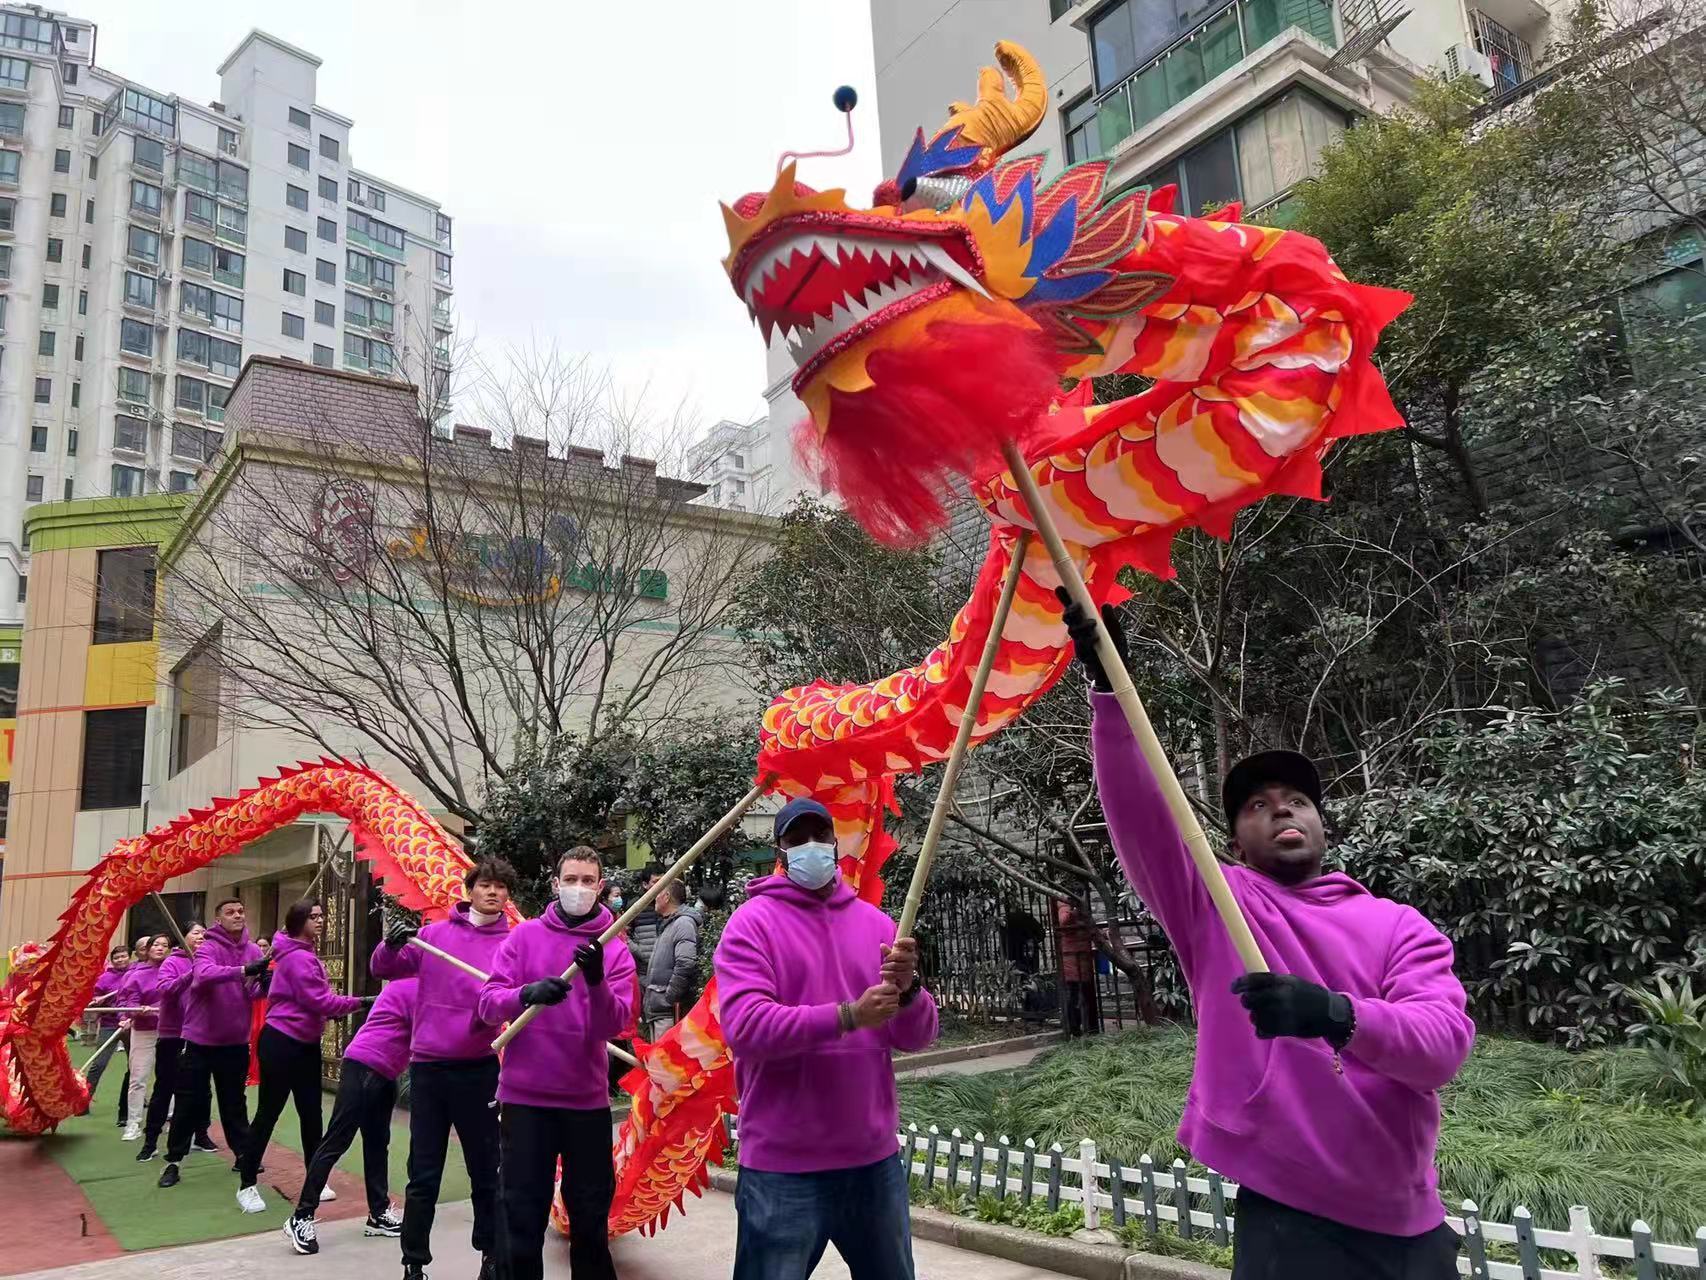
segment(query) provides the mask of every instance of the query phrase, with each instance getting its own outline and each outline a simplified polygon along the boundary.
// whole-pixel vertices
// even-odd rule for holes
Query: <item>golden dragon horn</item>
[[[1005,152],[1031,135],[1044,119],[1047,105],[1047,84],[1045,75],[1033,56],[1020,45],[1002,40],[995,45],[995,56],[1000,68],[986,67],[980,70],[976,102],[952,104],[943,132],[959,125],[963,139],[984,148],[977,167],[986,170]],[[1015,97],[1007,97],[1002,72],[1014,85]]]

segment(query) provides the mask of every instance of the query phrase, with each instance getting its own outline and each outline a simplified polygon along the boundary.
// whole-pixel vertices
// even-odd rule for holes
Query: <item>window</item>
[[[88,294],[87,290],[80,290],[78,298],[78,315],[87,315],[87,304]],[[81,338],[79,341],[79,354],[81,349]]]
[[[211,456],[209,445],[210,432],[203,428],[188,424],[177,423],[173,425],[170,446],[172,454],[176,457],[192,459],[199,462]]]
[[[218,225],[217,234],[222,238],[240,243],[246,243],[247,215],[245,211],[226,204],[219,204],[217,213]]]
[[[243,167],[221,159],[217,164],[217,176],[218,192],[221,199],[246,205],[248,188],[248,172]]]
[[[336,308],[332,303],[321,301],[315,301],[315,322],[320,325],[335,326],[336,320]]]
[[[63,262],[63,239],[50,237],[47,242],[46,253],[46,261],[56,263]]]
[[[164,146],[160,139],[138,136],[133,139],[133,163],[138,167],[160,172],[164,172]],[[90,177],[96,176],[92,169]]]
[[[176,405],[181,410],[198,415],[205,415],[209,420],[218,421],[223,419],[224,408],[229,392],[228,388],[179,374],[176,386]],[[178,450],[174,442],[174,452]]]
[[[192,270],[209,273],[213,271],[214,251],[213,244],[190,237],[186,237],[183,242],[182,264],[185,270]]]
[[[1049,0],[1050,23],[1057,21],[1068,12],[1078,0]]]
[[[208,367],[214,373],[221,376],[235,378],[241,367],[241,348],[240,344],[211,337],[208,342]],[[219,402],[223,405],[223,399]]]
[[[433,320],[438,321],[448,321],[451,313],[452,302],[451,295],[435,290],[433,296]]]
[[[73,477],[66,477],[63,483],[63,492],[62,496],[64,501],[71,501],[73,497],[74,483]]]
[[[307,210],[309,203],[309,196],[306,189],[287,183],[286,192],[287,205],[300,210]]]
[[[394,307],[392,303],[351,292],[345,292],[346,319],[349,325],[388,330],[394,326]]]
[[[286,226],[284,230],[284,240],[286,248],[293,251],[305,253],[307,249],[307,232],[301,228]]]
[[[344,364],[346,368],[369,369],[376,373],[388,374],[393,370],[393,354],[389,345],[381,340],[367,338],[352,332],[346,332],[344,343]]]
[[[75,109],[68,105],[61,105],[58,112],[58,127],[62,129],[73,129],[75,125]]]
[[[52,396],[52,380],[48,377],[37,377],[34,381],[34,403],[42,405],[50,404]]]
[[[95,202],[93,198],[88,198],[85,203],[84,220],[86,224],[93,224],[95,219]]]
[[[98,176],[99,160],[98,156],[90,156],[88,163],[88,177],[92,180]],[[161,166],[155,166],[157,169]],[[98,127],[96,132],[99,132]]]
[[[152,324],[126,318],[121,320],[121,330],[120,345],[122,351],[143,356],[152,356],[153,348],[154,330]]]
[[[0,24],[0,46],[42,53],[52,53],[53,47],[53,20],[8,13]]]
[[[159,259],[160,238],[157,232],[141,227],[132,225],[128,227],[127,250],[129,256],[151,264],[157,264]],[[186,265],[188,265],[188,246],[194,241],[186,240]]]
[[[26,479],[26,501],[33,502],[42,501],[44,496],[44,477],[36,474],[29,474]]]
[[[350,232],[375,247],[389,248],[401,253],[406,245],[406,237],[401,229],[354,210],[349,210],[347,222]]]
[[[190,152],[184,151],[179,154],[177,165],[179,179],[185,184],[195,189],[210,193],[217,192],[217,169],[215,160]]]
[[[80,34],[79,29],[73,27],[63,27],[62,30],[65,42],[69,44],[78,44]]]
[[[129,643],[154,639],[156,556],[153,547],[128,547],[98,552],[96,598],[92,644]]]
[[[299,295],[305,294],[306,277],[303,273],[287,269],[283,270],[283,288],[288,293]]]
[[[1706,350],[1706,261],[1699,256],[1699,239],[1685,231],[1672,236],[1661,258],[1653,263],[1668,268],[1646,277],[1622,292],[1619,299],[1624,335],[1635,370],[1643,381],[1659,376],[1677,363],[1690,363]],[[1668,339],[1667,346],[1655,346],[1657,339]]]
[[[1248,207],[1261,205],[1319,171],[1323,150],[1343,134],[1347,126],[1345,116],[1304,91],[1292,91],[1244,119],[1235,126],[1242,199]]]
[[[238,147],[238,136],[234,131],[223,128],[219,128],[217,133],[219,149],[222,153],[235,155]]]
[[[66,215],[67,198],[65,193],[54,192],[50,197],[50,218],[62,218]]]
[[[244,283],[246,260],[244,255],[221,247],[216,247],[215,252],[214,277],[219,282],[233,287],[242,288]]]
[[[147,708],[84,711],[84,736],[79,809],[100,810],[129,808],[141,805]],[[118,473],[124,471],[140,476],[133,468],[114,467],[114,496],[129,496],[140,487],[121,494]]]
[[[14,186],[18,184],[21,159],[21,152],[10,150],[0,150],[0,183]]]
[[[435,228],[437,241],[449,248],[452,240],[452,218],[439,212],[436,216]]]
[[[204,366],[208,365],[208,335],[195,330],[180,327],[178,331],[177,354],[180,361]]]
[[[0,198],[0,230],[7,231],[15,230],[15,218],[16,200],[10,197]]]
[[[157,282],[154,277],[135,272],[126,271],[124,279],[124,302],[129,305],[151,309],[155,306],[157,294]]]
[[[131,497],[140,495],[144,490],[144,474],[141,469],[123,464],[114,464],[111,471],[111,492],[114,497]]]
[[[21,137],[24,131],[25,115],[25,107],[20,103],[0,103],[0,134],[12,137]]]
[[[307,148],[294,143],[287,143],[287,159],[290,166],[306,170],[310,167],[310,155]]]
[[[115,419],[114,442],[113,447],[118,450],[135,453],[146,453],[148,432],[147,423],[145,419],[127,415],[117,415]]]
[[[54,151],[54,173],[70,173],[71,152],[67,149],[61,148]]]
[[[44,311],[57,311],[59,304],[60,286],[56,284],[48,284],[43,286],[43,294],[42,307]]]
[[[197,316],[211,325],[213,318],[214,300],[218,295],[210,288],[186,282],[180,292],[180,310],[181,314]]]
[[[325,368],[332,368],[334,363],[334,350],[330,347],[315,343],[312,353],[312,361],[315,366]]]
[[[321,240],[326,242],[335,243],[337,239],[337,224],[332,219],[321,218],[317,220],[317,237]]]
[[[81,251],[81,265],[86,270],[90,268],[92,247],[90,244],[84,244]]]
[[[386,208],[386,194],[383,190],[369,187],[368,192],[368,205],[375,210],[383,212]]]
[[[434,279],[436,283],[448,286],[452,284],[452,259],[450,255],[443,253],[435,253]]]
[[[244,303],[242,299],[209,290],[212,304],[212,312],[211,321],[215,328],[228,332],[241,334],[243,326]]]
[[[48,450],[48,427],[41,424],[33,424],[31,430],[31,443],[30,448],[31,452],[44,453]]]
[[[131,209],[158,216],[161,210],[162,188],[140,180],[132,180],[130,193]]]
[[[169,492],[191,492],[195,486],[195,477],[193,473],[175,470],[169,472]]]
[[[10,279],[12,250],[10,245],[0,245],[0,280]],[[3,312],[0,312],[0,319],[3,319]]]
[[[218,636],[214,636],[199,646],[172,672],[171,681],[176,720],[173,744],[172,772],[180,772],[207,754],[216,745],[219,732],[220,683],[218,652]]]
[[[67,433],[67,455],[73,457],[77,454],[79,439],[79,432],[77,428],[70,428]]]
[[[25,603],[27,600],[27,574],[19,574],[17,586],[17,603]]]
[[[118,398],[121,400],[145,404],[151,403],[150,386],[150,376],[147,371],[120,365],[117,372]]]
[[[325,135],[319,135],[319,152],[322,157],[335,161],[340,160],[340,144],[338,139]]]
[[[29,74],[31,63],[26,59],[7,57],[0,57],[0,87],[22,90],[27,88]]]
[[[318,259],[316,265],[316,278],[318,282],[335,285],[337,281],[337,271],[335,262],[322,259]]]
[[[71,406],[75,408],[80,407],[81,391],[81,381],[74,381],[71,390]],[[82,358],[81,351],[83,338],[80,334],[77,339],[78,353],[78,360]],[[75,432],[68,452],[75,453]]]
[[[323,175],[318,178],[318,190],[321,198],[335,203],[339,197],[338,183],[334,179]]]
[[[295,107],[289,107],[288,112],[290,125],[307,130],[311,127],[311,119],[309,113]]]
[[[215,226],[217,205],[212,197],[196,191],[187,191],[185,199],[185,217],[187,221],[210,227]]]
[[[305,322],[304,317],[285,311],[282,315],[281,332],[287,337],[299,339],[305,337]]]
[[[56,332],[52,330],[39,330],[38,335],[38,356],[54,357],[56,350]]]

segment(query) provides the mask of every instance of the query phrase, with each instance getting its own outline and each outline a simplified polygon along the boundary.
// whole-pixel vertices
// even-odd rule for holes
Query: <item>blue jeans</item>
[[[806,1173],[780,1173],[741,1168],[736,1192],[737,1242],[733,1280],[804,1280],[815,1268],[829,1243],[834,1243],[854,1280],[914,1280],[910,1235],[907,1173],[898,1155],[858,1168]]]

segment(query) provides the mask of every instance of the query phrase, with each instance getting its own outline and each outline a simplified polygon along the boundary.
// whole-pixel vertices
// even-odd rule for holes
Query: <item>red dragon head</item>
[[[927,140],[920,129],[896,176],[878,186],[871,209],[850,208],[840,190],[818,192],[796,182],[790,163],[767,193],[752,193],[723,208],[731,249],[724,268],[766,339],[781,331],[798,366],[792,385],[812,417],[825,478],[875,533],[899,540],[938,520],[942,479],[986,470],[1001,440],[1023,439],[1057,390],[1059,375],[1089,371],[1099,364],[1103,337],[1117,319],[1159,298],[1173,283],[1166,274],[1123,268],[1145,229],[1146,190],[1103,201],[1104,162],[1081,164],[1041,186],[1042,155],[1001,162],[1002,155],[1033,133],[1046,111],[1046,77],[1027,51],[1004,41],[994,49],[1000,68],[984,68],[975,102],[953,104],[947,123]],[[1004,92],[1003,70],[1014,86],[1014,98]]]

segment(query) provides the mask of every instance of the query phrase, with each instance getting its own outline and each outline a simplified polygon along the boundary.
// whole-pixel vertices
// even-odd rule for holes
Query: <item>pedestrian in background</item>
[[[654,1042],[675,1024],[684,1009],[690,1006],[697,995],[699,927],[702,917],[697,907],[684,904],[688,888],[679,879],[666,886],[654,902],[663,925],[657,936],[646,975],[643,1002],[643,1015],[647,1025],[646,1038]]]

